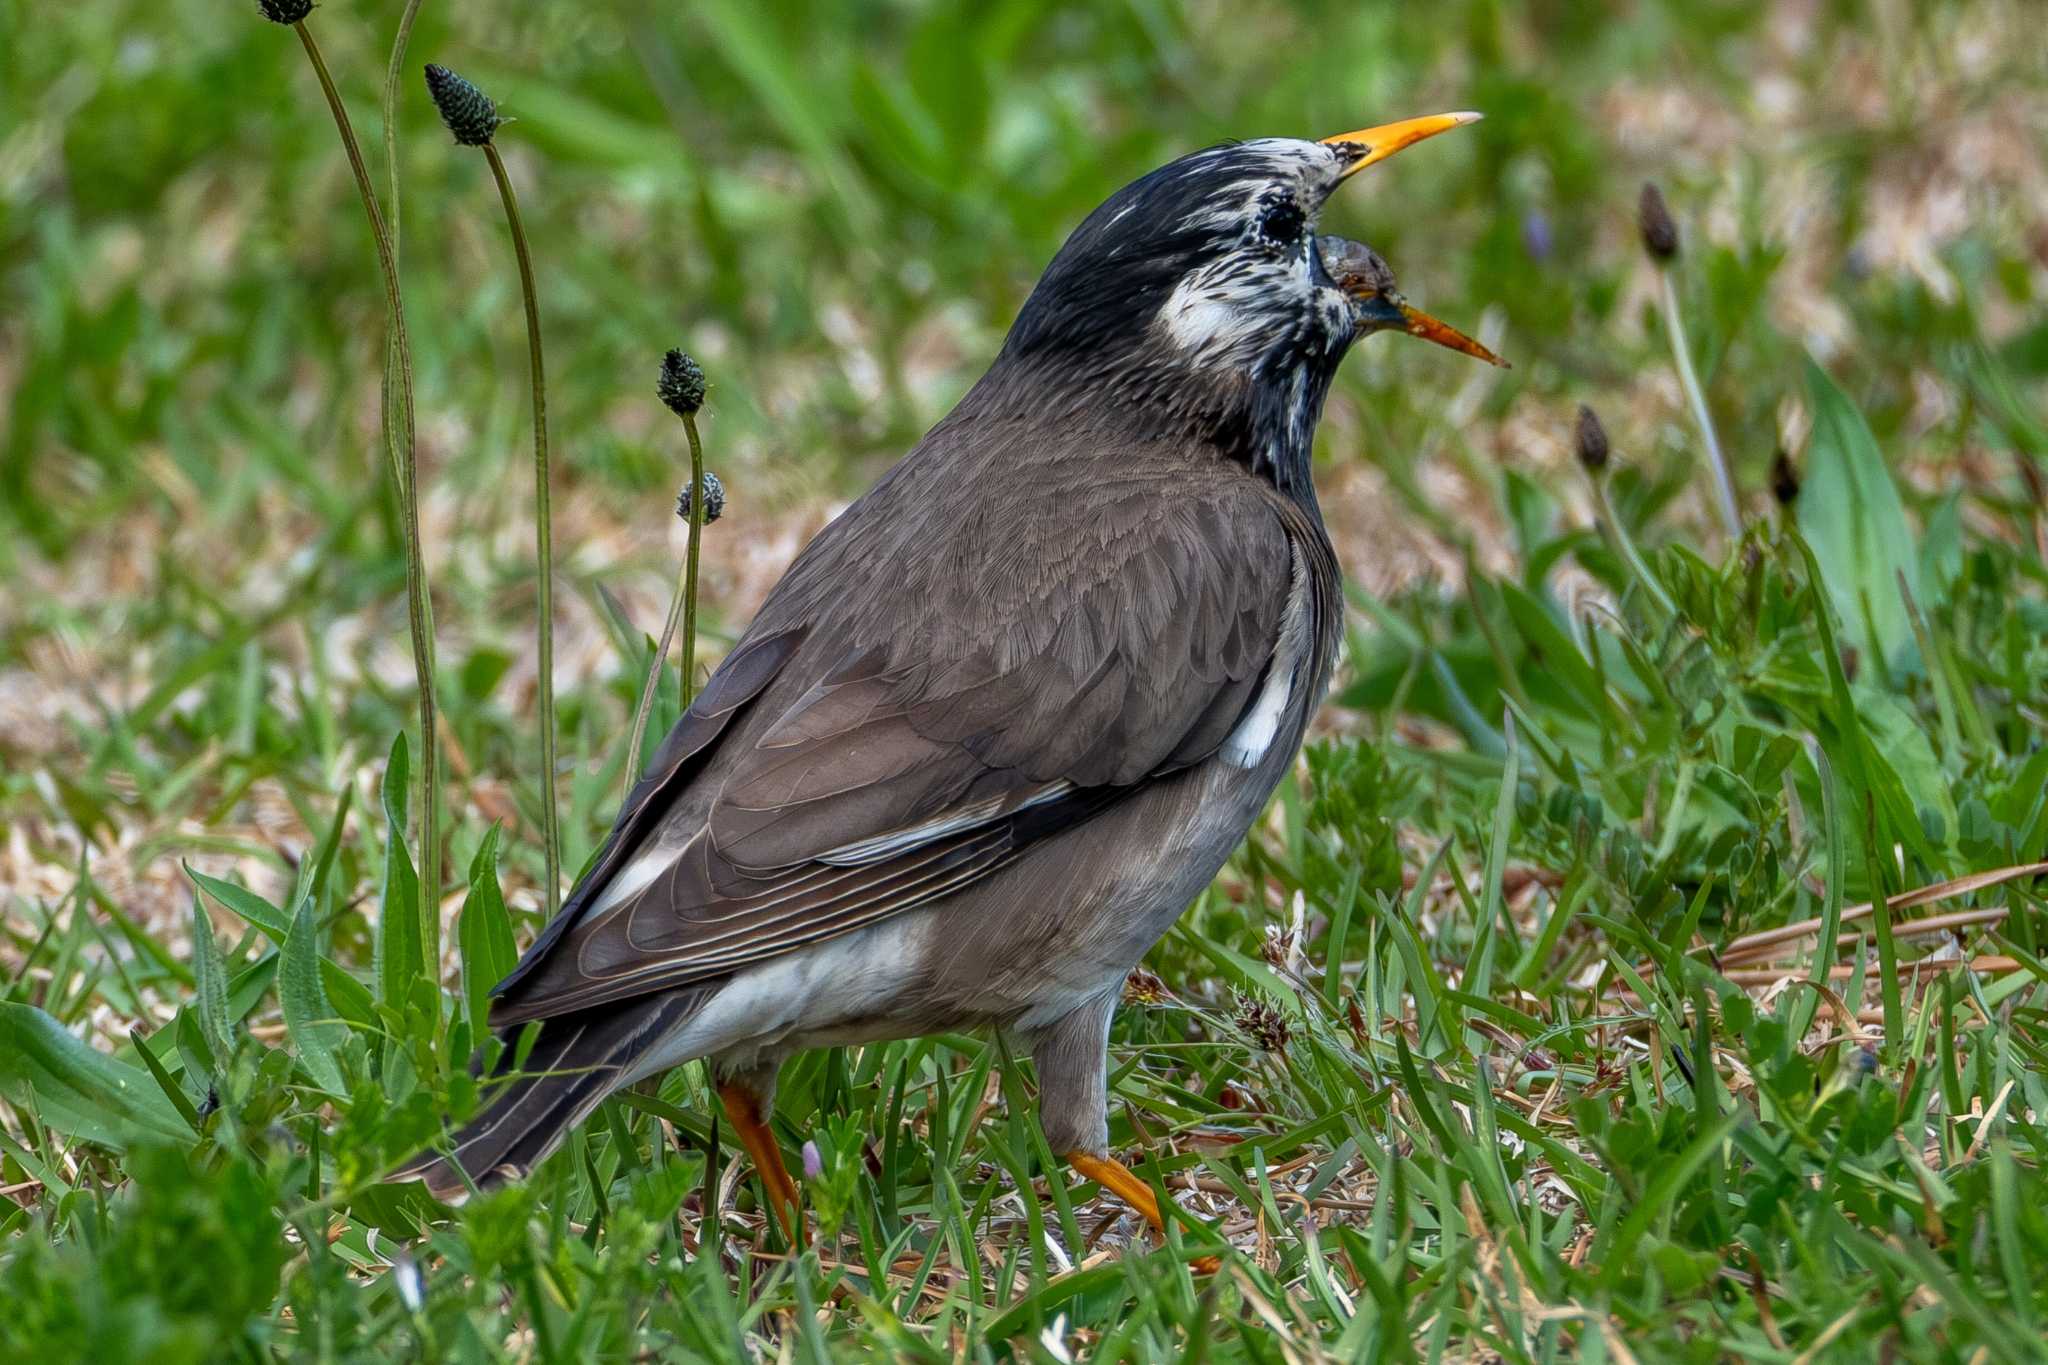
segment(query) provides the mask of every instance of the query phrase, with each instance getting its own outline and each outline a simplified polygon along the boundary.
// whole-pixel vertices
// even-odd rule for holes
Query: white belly
[[[738,973],[677,1032],[642,1056],[628,1080],[641,1079],[697,1058],[718,1055],[735,1070],[745,1070],[761,1057],[833,1041],[835,1030],[873,1017],[878,1003],[890,1000],[910,987],[923,954],[921,939],[928,920],[922,913],[912,912],[777,957]]]

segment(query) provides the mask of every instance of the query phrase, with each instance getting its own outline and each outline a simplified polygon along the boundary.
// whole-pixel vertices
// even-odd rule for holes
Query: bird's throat
[[[1311,508],[1315,503],[1311,474],[1313,442],[1334,372],[1334,365],[1320,364],[1320,358],[1305,357],[1250,386],[1243,435],[1225,446],[1226,453],[1238,459],[1293,500]]]

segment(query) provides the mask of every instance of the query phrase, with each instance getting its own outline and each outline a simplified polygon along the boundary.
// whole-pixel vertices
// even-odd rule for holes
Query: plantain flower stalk
[[[1590,405],[1580,404],[1574,430],[1574,444],[1579,463],[1587,474],[1595,500],[1596,522],[1603,537],[1668,616],[1678,616],[1676,604],[1641,554],[1612,505],[1608,487],[1608,467],[1611,456],[1611,445],[1603,423]]]
[[[1645,251],[1657,269],[1662,312],[1680,383],[1705,445],[1715,482],[1717,505],[1726,531],[1732,541],[1742,535],[1743,523],[1729,468],[1691,358],[1672,268],[1679,254],[1679,233],[1661,192],[1654,183],[1644,183],[1639,202],[1639,226]]]
[[[685,710],[692,700],[700,544],[703,526],[722,514],[725,498],[723,484],[704,470],[702,450],[695,419],[706,393],[705,375],[695,360],[679,349],[671,349],[666,355],[657,383],[658,397],[683,421],[691,456],[691,482],[678,499],[677,512],[690,523],[684,564],[642,689],[629,746],[627,770],[628,786],[639,779],[642,746],[655,692],[680,620],[682,640],[681,695]]]
[[[437,109],[458,144],[480,148],[496,180],[518,264],[528,337],[532,403],[536,520],[537,626],[542,827],[547,909],[551,917],[559,905],[561,847],[557,798],[556,706],[554,692],[552,528],[544,359],[532,258],[513,187],[493,138],[502,122],[494,102],[472,83],[444,67],[429,64],[424,78]]]
[[[433,627],[418,510],[415,410],[411,358],[394,242],[374,191],[355,131],[315,38],[304,21],[313,8],[310,0],[257,0],[263,18],[292,28],[299,38],[322,89],[344,147],[370,227],[385,288],[389,334],[384,385],[393,399],[382,404],[382,434],[401,516],[405,544],[408,617],[418,692],[420,812],[418,835],[421,897],[419,907],[421,938],[427,961],[439,962],[439,902],[441,886],[441,856],[439,830],[438,738]]]

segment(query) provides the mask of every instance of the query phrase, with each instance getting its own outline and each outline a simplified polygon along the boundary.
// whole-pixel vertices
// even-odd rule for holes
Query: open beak
[[[1399,330],[1473,357],[1501,368],[1511,368],[1509,363],[1469,336],[1407,303],[1398,293],[1362,291],[1346,288],[1360,304],[1361,329]]]
[[[1358,276],[1340,279],[1341,286],[1359,303],[1360,329],[1381,330],[1397,329],[1506,369],[1508,363],[1470,337],[1408,304],[1398,293],[1378,287],[1381,282]],[[1420,141],[1479,120],[1482,114],[1466,111],[1419,117],[1327,137],[1320,141],[1352,159],[1343,167],[1341,178],[1346,178]]]
[[[1413,118],[1320,139],[1322,143],[1356,158],[1345,166],[1341,176],[1346,178],[1420,141],[1449,130],[1476,122],[1483,116],[1477,112],[1463,111]]]

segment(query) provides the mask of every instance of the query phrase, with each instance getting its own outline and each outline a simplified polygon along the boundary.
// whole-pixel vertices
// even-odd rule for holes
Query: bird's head
[[[1409,304],[1398,290],[1391,268],[1380,254],[1362,243],[1326,234],[1318,239],[1318,254],[1335,287],[1347,297],[1353,339],[1379,331],[1394,330],[1417,336],[1506,369],[1507,363],[1476,340]]]
[[[1193,424],[1202,435],[1286,485],[1305,483],[1308,447],[1334,368],[1354,341],[1370,331],[1399,328],[1498,363],[1489,351],[1404,303],[1379,257],[1366,248],[1315,233],[1325,201],[1352,175],[1414,143],[1478,118],[1461,113],[1416,118],[1318,141],[1271,138],[1214,147],[1185,156],[1125,186],[1087,217],[1062,246],[1020,312],[996,372],[1051,371],[1074,402],[1115,403],[1141,422]],[[1339,260],[1327,259],[1332,243],[1342,248]]]

